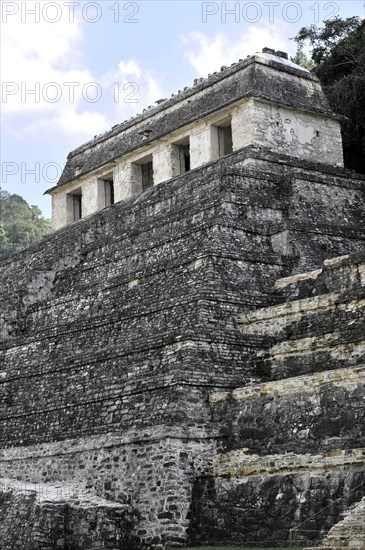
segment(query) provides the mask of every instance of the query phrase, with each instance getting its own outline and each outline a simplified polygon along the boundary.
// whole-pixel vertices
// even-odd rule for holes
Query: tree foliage
[[[314,63],[313,71],[320,80],[325,93],[334,112],[344,115],[346,119],[342,122],[342,130],[344,150],[345,166],[365,174],[365,21],[357,17],[351,17],[346,19],[337,18],[325,21],[325,26],[320,28],[315,25],[301,28],[298,34],[294,39],[298,44],[298,52],[308,40],[311,48],[311,58]]]
[[[4,259],[21,250],[29,246],[40,239],[50,231],[50,222],[42,216],[40,209],[36,206],[30,205],[19,195],[10,193],[4,190],[0,190],[0,259]]]
[[[309,57],[307,55],[304,51],[303,45],[298,45],[296,55],[290,59],[292,61],[298,65],[310,71],[314,69],[315,65],[314,61]]]

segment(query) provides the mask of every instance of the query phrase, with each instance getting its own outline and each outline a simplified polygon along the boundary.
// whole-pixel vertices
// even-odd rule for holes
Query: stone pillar
[[[218,134],[218,128],[206,123],[201,123],[196,126],[190,136],[190,156],[191,168],[193,169],[218,158],[219,157]]]
[[[153,153],[153,161],[154,181],[154,185],[159,183],[180,175],[180,164],[179,147],[172,144],[163,145]]]
[[[66,202],[67,197],[65,193],[61,192],[62,193],[56,193],[52,195],[52,230],[56,231],[67,224],[67,200]]]
[[[94,177],[85,182],[81,187],[82,199],[82,218],[83,218],[96,212],[101,208],[99,208],[98,193],[98,181],[96,177]]]
[[[142,181],[141,166],[130,162],[117,164],[114,174],[114,190],[115,202],[123,200],[129,197],[133,196],[142,192]]]
[[[253,115],[253,101],[250,100],[234,108],[232,112],[232,118],[231,122],[232,128],[232,132],[233,152],[253,143],[255,138],[255,127]]]

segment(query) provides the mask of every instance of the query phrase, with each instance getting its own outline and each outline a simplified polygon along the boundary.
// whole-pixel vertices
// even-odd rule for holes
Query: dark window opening
[[[66,195],[66,219],[67,223],[72,223],[77,221],[81,219],[83,214],[82,195],[82,191],[81,187],[74,190]]]
[[[151,161],[141,165],[142,171],[142,190],[143,192],[153,185],[153,162]]]
[[[105,207],[110,206],[115,203],[114,202],[114,186],[113,179],[107,179],[109,180],[104,180],[104,197]]]
[[[82,198],[81,194],[73,194],[72,197],[73,217],[73,221],[77,221],[81,219],[82,217]]]
[[[181,175],[191,170],[190,153],[190,141],[189,137],[185,137],[181,139],[173,144],[177,153],[178,157],[179,173]]]
[[[180,157],[180,173],[183,174],[191,170],[190,161],[190,146],[188,142],[187,144],[179,145]]]
[[[219,157],[227,155],[233,152],[232,129],[230,123],[229,125],[220,127],[218,129],[219,151]]]

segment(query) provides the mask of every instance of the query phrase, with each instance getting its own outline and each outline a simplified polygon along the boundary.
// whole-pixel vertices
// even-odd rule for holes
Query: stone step
[[[364,550],[365,546],[363,541],[352,541],[349,543],[337,542],[330,545],[324,545],[312,547],[306,547],[302,550],[343,550],[347,549],[354,550]]]
[[[365,550],[365,496],[361,501],[356,504],[345,514],[344,518],[335,525],[332,528],[326,536],[319,547],[308,547],[303,550],[342,550],[346,549],[355,550]]]
[[[351,528],[351,532],[353,533],[364,534],[365,530],[364,523],[358,522],[352,522],[346,523],[346,529]],[[332,536],[338,536],[342,534],[344,527],[345,526],[339,525],[334,528],[332,532]]]
[[[347,527],[351,529],[351,531],[352,535],[356,535],[361,538],[361,537],[365,537],[365,531],[363,526],[359,525],[353,525]],[[332,540],[339,537],[343,537],[340,530],[337,531],[339,532],[334,532],[331,534],[331,538]]]
[[[365,268],[346,266],[347,258],[339,257],[327,262],[325,268],[277,280],[275,287],[279,290],[283,290],[285,295],[291,298],[283,303],[243,313],[236,318],[239,329],[253,349],[257,348],[257,367],[259,372],[268,379],[275,380],[315,372],[353,366],[365,359],[365,283],[362,273]]]
[[[351,546],[347,545],[345,546],[341,544],[341,545],[331,546],[327,546],[307,547],[302,550],[348,550],[346,549],[353,550],[364,550],[365,547],[364,547],[362,543],[358,545],[351,543]]]
[[[356,542],[356,544],[361,543],[363,546],[364,542],[364,539],[359,539],[355,537],[353,537],[349,535],[349,536],[343,539],[340,538],[338,539],[335,538],[331,540],[330,539],[323,541],[322,545],[327,548],[333,546],[335,546],[341,544],[347,546],[351,545],[352,547]]]
[[[214,421],[231,421],[229,432],[231,446],[237,449],[247,447],[254,453],[266,455],[269,448],[273,454],[281,454],[285,444],[285,452],[293,452],[297,454],[316,454],[322,450],[342,453],[341,449],[349,449],[360,446],[364,440],[364,420],[363,397],[365,390],[365,363],[352,368],[330,370],[321,373],[305,375],[250,385],[230,391],[212,393],[209,398]],[[336,425],[330,420],[336,417]],[[336,405],[343,402],[341,409]],[[353,418],[353,422],[349,423],[349,418]]]

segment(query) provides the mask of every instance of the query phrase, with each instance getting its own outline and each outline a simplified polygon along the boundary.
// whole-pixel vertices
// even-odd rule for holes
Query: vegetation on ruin
[[[39,240],[45,235],[51,231],[50,222],[42,216],[40,209],[34,205],[29,205],[26,200],[19,195],[10,193],[4,190],[0,190],[0,260],[7,258],[29,246]]]
[[[319,79],[333,111],[346,117],[341,123],[343,140],[345,166],[365,174],[365,21],[356,16],[345,19],[337,18],[325,21],[324,27],[320,28],[315,25],[301,28],[298,34],[294,39],[298,45],[297,55],[292,60],[312,71]],[[304,52],[304,43],[309,43],[312,57],[308,58]]]

